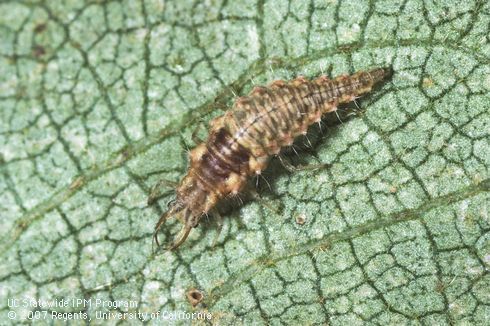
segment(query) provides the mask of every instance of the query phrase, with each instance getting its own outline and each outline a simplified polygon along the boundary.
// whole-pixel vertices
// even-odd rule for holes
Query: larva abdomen
[[[248,97],[241,98],[228,113],[224,115],[223,126],[235,137],[236,141],[246,148],[250,149],[255,157],[277,154],[283,146],[290,145],[294,138],[305,133],[310,124],[320,121],[323,114],[334,111],[339,104],[349,102],[369,91],[376,82],[384,78],[386,74],[385,69],[377,69],[370,72],[359,72],[351,76],[341,76],[332,80],[322,77],[309,81],[301,77],[287,83],[281,81],[272,83],[270,87],[252,91]]]
[[[193,227],[197,226],[202,215],[206,214],[215,207],[219,200],[242,190],[250,176],[261,173],[266,167],[271,156],[279,153],[282,147],[291,145],[295,137],[305,133],[310,125],[320,121],[323,114],[336,110],[339,104],[349,102],[370,91],[375,84],[391,75],[391,69],[378,68],[368,72],[361,71],[349,76],[340,76],[331,80],[323,76],[311,81],[299,76],[290,82],[276,81],[266,87],[257,87],[247,96],[238,98],[232,108],[223,115],[212,121],[208,140],[191,151],[189,169],[176,191],[176,199],[166,213],[162,215],[155,228],[154,238],[158,245],[157,233],[162,224],[169,218],[176,216],[183,222],[184,226],[170,249],[174,249],[184,242]]]

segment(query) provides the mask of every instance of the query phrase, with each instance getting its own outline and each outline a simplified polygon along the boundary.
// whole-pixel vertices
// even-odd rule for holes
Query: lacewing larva
[[[169,248],[171,251],[181,245],[187,238],[192,228],[197,226],[202,216],[213,210],[220,200],[230,195],[237,194],[242,190],[251,176],[258,175],[266,168],[271,157],[278,154],[282,147],[290,146],[298,135],[305,135],[309,126],[320,121],[324,114],[335,111],[339,104],[350,102],[371,90],[373,86],[391,75],[391,68],[379,68],[369,71],[361,71],[349,76],[345,75],[330,79],[323,75],[312,81],[299,77],[289,82],[278,80],[265,87],[255,87],[249,95],[237,98],[232,108],[223,115],[216,118],[210,122],[209,138],[190,152],[190,166],[186,175],[182,180],[176,190],[176,199],[170,205],[168,211],[161,216],[155,227],[154,240],[159,247],[157,233],[168,218],[178,217],[183,224],[181,231]]]

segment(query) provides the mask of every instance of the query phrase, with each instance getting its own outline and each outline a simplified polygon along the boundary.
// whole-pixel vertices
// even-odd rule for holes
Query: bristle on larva
[[[262,173],[266,168],[271,157],[278,154],[283,147],[291,145],[296,137],[306,133],[309,126],[320,121],[323,115],[336,110],[340,104],[349,102],[370,91],[377,84],[391,76],[392,72],[391,68],[379,68],[369,71],[361,71],[349,76],[345,75],[330,79],[323,75],[311,81],[301,76],[289,82],[278,80],[265,87],[261,86],[255,87],[249,95],[237,98],[232,108],[223,115],[211,121],[209,138],[190,152],[190,168],[176,190],[176,200],[172,202],[168,211],[161,216],[155,228],[154,239],[159,246],[157,233],[166,220],[173,217],[179,218],[183,224],[181,231],[169,248],[174,249],[181,245],[187,238],[192,228],[197,226],[202,216],[212,212],[219,201],[243,190],[249,178]]]

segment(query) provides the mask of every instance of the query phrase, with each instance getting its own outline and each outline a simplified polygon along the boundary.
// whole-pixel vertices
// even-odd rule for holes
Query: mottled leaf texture
[[[97,319],[97,312],[210,312],[212,320],[177,319],[168,323],[262,324],[397,325],[488,325],[490,317],[490,250],[489,193],[490,141],[490,2],[483,0],[411,0],[171,1],[2,1],[0,8],[0,324],[30,323],[28,316],[38,318],[37,324],[53,324],[52,313],[86,313],[92,324],[158,324],[162,320]],[[296,151],[288,151],[285,156],[295,165],[324,164],[324,168],[289,173],[276,160],[257,184],[263,200],[231,198],[223,211],[223,229],[217,238],[217,219],[204,219],[178,251],[152,254],[152,230],[173,195],[172,188],[162,184],[157,205],[148,208],[146,202],[151,189],[161,178],[177,182],[187,170],[187,151],[194,146],[192,132],[204,138],[209,120],[223,113],[237,95],[247,94],[254,85],[303,75],[309,78],[325,73],[330,76],[390,65],[395,73],[388,82],[313,128],[307,139],[298,139]],[[25,298],[44,302],[76,298],[93,302],[91,307],[31,307],[13,302]],[[159,237],[166,244],[180,228],[178,220],[169,222]],[[94,301],[136,302],[136,307],[94,307]],[[46,318],[31,311],[48,311]]]

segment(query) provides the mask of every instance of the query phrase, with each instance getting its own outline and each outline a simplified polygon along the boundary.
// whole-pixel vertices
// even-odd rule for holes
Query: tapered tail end
[[[386,67],[384,68],[379,68],[372,70],[368,72],[372,79],[373,79],[373,83],[376,84],[384,80],[391,78],[393,74],[393,70],[392,67]]]

